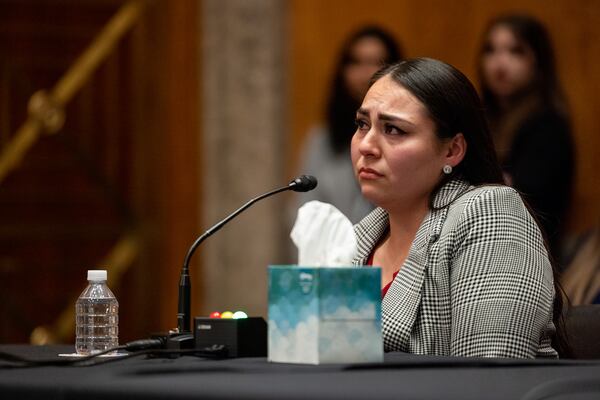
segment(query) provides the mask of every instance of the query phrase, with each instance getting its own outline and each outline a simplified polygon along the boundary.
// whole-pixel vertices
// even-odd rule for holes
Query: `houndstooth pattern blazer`
[[[555,330],[552,317],[554,296],[553,273],[540,231],[515,189],[500,185],[473,187],[460,180],[453,180],[444,185],[433,200],[433,206],[421,224],[405,261],[382,302],[382,316],[384,347],[386,351],[401,351],[419,354],[525,358],[544,357],[559,357],[551,345],[551,338]],[[354,227],[358,242],[358,253],[353,262],[357,265],[364,265],[376,245],[388,229],[388,215],[383,209],[377,208]]]

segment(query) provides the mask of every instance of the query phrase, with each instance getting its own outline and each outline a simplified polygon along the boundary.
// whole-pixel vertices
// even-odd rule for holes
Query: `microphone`
[[[302,175],[296,178],[290,182],[288,186],[294,191],[299,192],[306,192],[314,189],[317,185],[317,180],[314,176],[306,175]]]
[[[195,240],[189,249],[185,258],[180,276],[177,321],[177,334],[190,334],[191,302],[191,282],[189,272],[189,264],[192,256],[199,245],[205,240],[246,209],[258,201],[284,191],[290,190],[298,192],[306,192],[314,189],[317,185],[317,180],[314,176],[306,175],[301,175],[293,180],[286,186],[270,191],[252,199],[221,221],[216,224]]]

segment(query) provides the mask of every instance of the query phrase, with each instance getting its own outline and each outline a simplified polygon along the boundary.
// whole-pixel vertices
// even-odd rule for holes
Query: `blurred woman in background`
[[[557,78],[554,55],[548,33],[541,23],[528,16],[520,15],[506,15],[492,20],[486,29],[479,57],[479,67],[482,97],[494,138],[497,154],[503,170],[505,182],[518,190],[533,209],[548,239],[551,252],[555,258],[560,256],[561,240],[571,196],[574,173],[574,153],[566,102]]]
[[[350,36],[343,47],[334,74],[334,78],[330,89],[326,113],[326,125],[311,129],[303,152],[300,172],[317,176],[319,183],[316,189],[305,194],[299,199],[302,203],[313,200],[317,200],[333,204],[355,224],[374,207],[363,198],[354,177],[349,152],[351,139],[355,130],[354,117],[368,88],[370,80],[374,73],[384,65],[401,60],[401,52],[397,43],[390,34],[378,27],[370,26],[361,29]]]

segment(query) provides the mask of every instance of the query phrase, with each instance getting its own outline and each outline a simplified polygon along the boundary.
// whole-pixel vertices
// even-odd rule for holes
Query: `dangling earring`
[[[443,168],[443,172],[447,175],[451,174],[453,169],[451,165],[446,164]]]

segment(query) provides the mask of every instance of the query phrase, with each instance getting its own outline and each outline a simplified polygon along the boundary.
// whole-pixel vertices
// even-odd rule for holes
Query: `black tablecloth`
[[[61,367],[7,368],[7,363],[0,362],[0,398],[5,399],[128,399],[304,399],[308,398],[339,399],[511,399],[600,399],[600,361],[479,359],[412,355],[400,353],[387,353],[383,364],[357,365],[322,365],[318,366],[270,363],[264,358],[245,358],[217,360],[186,356],[174,359],[156,358],[133,358],[89,367]],[[35,359],[55,359],[59,353],[72,353],[73,346],[51,346],[1,345],[0,351]]]

